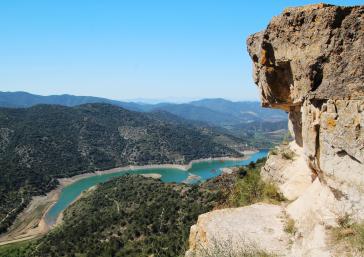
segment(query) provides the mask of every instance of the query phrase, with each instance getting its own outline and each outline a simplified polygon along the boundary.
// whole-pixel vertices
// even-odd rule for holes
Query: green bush
[[[295,234],[297,230],[295,226],[295,221],[293,219],[289,218],[288,218],[285,225],[284,230],[285,232],[290,234],[293,235]]]
[[[276,185],[272,183],[265,182],[261,179],[260,170],[264,162],[259,163],[254,165],[250,165],[246,168],[241,168],[239,171],[240,178],[237,181],[230,195],[229,200],[229,205],[234,207],[250,205],[262,201],[272,203],[277,203],[285,200],[283,196],[279,191]]]

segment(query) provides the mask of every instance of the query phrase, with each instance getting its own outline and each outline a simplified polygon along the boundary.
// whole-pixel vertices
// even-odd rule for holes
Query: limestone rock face
[[[282,207],[275,205],[261,203],[239,208],[234,208],[218,210],[203,214],[199,216],[197,224],[191,227],[189,244],[191,249],[186,253],[186,257],[219,256],[215,248],[222,246],[225,251],[237,252],[241,249],[248,247],[254,246],[254,248],[261,249],[267,252],[282,255],[288,254],[289,236],[284,232],[285,216]]]
[[[267,161],[261,172],[263,179],[275,183],[289,202],[280,206],[249,206],[235,209],[216,211],[200,216],[197,224],[191,230],[190,240],[191,252],[196,250],[198,245],[210,245],[212,238],[224,240],[224,231],[230,228],[233,238],[243,233],[246,240],[261,243],[260,247],[283,256],[301,257],[332,256],[348,256],[336,251],[330,239],[330,229],[337,226],[339,219],[348,215],[354,221],[364,221],[364,6],[344,7],[320,4],[294,8],[288,8],[280,15],[273,18],[266,29],[249,37],[247,41],[248,50],[254,65],[254,79],[260,90],[263,107],[279,108],[289,112],[289,129],[294,139],[289,145],[281,146],[270,153]],[[282,221],[282,213],[293,220],[296,231],[290,238],[288,244],[282,230],[276,229]],[[261,207],[260,213],[254,212]],[[270,227],[274,232],[269,235]]]
[[[291,201],[295,200],[302,195],[305,190],[311,185],[313,180],[312,173],[305,161],[305,160],[302,148],[298,146],[295,142],[291,142],[288,146],[281,146],[271,152],[267,161],[262,169],[261,173],[264,180],[273,182],[277,185],[281,192],[287,200]],[[288,153],[288,152],[292,155],[292,159],[288,159],[283,157],[283,155]]]
[[[334,256],[328,242],[329,228],[337,226],[337,220],[345,215],[349,215],[354,220],[364,220],[364,47],[364,6],[343,7],[320,4],[296,8],[288,8],[280,15],[273,18],[266,30],[253,35],[247,40],[248,50],[254,64],[254,78],[261,91],[262,105],[266,107],[279,108],[289,112],[289,128],[295,141],[290,147],[296,154],[296,158],[289,163],[278,156],[270,156],[262,172],[265,178],[277,183],[283,194],[293,202],[287,206],[286,212],[295,222],[298,236],[293,241],[291,252],[292,256]],[[311,173],[311,183],[307,172]]]
[[[288,8],[280,15],[273,18],[265,31],[253,35],[247,39],[248,50],[254,64],[254,80],[261,90],[263,106],[281,108],[289,111],[292,106],[302,104],[305,99],[362,99],[364,91],[364,69],[363,65],[364,61],[363,49],[364,39],[364,7],[342,7],[320,4],[296,8]]]
[[[319,177],[320,181],[332,190],[339,201],[344,201],[346,205],[345,211],[358,218],[364,218],[364,97],[364,6],[344,7],[319,4],[296,8],[288,8],[280,15],[273,18],[266,30],[253,35],[247,39],[248,50],[254,64],[254,78],[261,91],[262,102],[263,106],[283,109],[289,112],[289,124],[290,130],[297,144],[303,147],[306,160],[313,174]]]

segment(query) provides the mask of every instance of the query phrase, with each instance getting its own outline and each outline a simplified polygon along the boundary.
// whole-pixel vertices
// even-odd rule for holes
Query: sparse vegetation
[[[288,144],[286,145],[282,144],[281,146],[277,147],[274,148],[270,150],[269,154],[272,155],[279,155],[284,159],[289,160],[293,160],[296,154],[291,150]]]
[[[282,144],[284,145],[288,145],[291,140],[293,139],[289,131],[285,131],[285,133],[283,137]]]
[[[279,152],[277,148],[274,148],[270,150],[269,154],[274,155],[278,155]]]
[[[253,243],[246,242],[243,238],[238,242],[242,245],[238,245],[230,240],[221,241],[214,239],[208,246],[200,245],[198,247],[191,257],[277,257],[276,255],[267,252],[261,249]]]
[[[252,163],[245,167],[241,167],[239,171],[240,177],[237,181],[230,195],[229,200],[229,205],[235,207],[244,206],[256,203],[261,201],[271,203],[278,203],[285,200],[283,196],[279,191],[275,184],[267,182],[264,182],[261,178],[260,172],[261,168],[265,162],[265,157],[264,159],[258,160],[257,163]]]
[[[338,222],[339,226],[338,228],[333,228],[332,232],[332,236],[335,242],[336,243],[340,243],[345,244],[348,248],[347,250],[354,253],[358,253],[360,256],[364,255],[364,222],[359,223],[355,223],[351,220],[349,215],[345,214],[344,216],[338,218]]]
[[[295,153],[291,150],[288,148],[286,148],[282,153],[282,157],[287,160],[293,160],[295,155]]]
[[[298,231],[297,230],[295,226],[295,221],[293,219],[289,218],[287,218],[286,223],[284,229],[285,232],[290,234],[292,235],[296,235],[294,234]]]

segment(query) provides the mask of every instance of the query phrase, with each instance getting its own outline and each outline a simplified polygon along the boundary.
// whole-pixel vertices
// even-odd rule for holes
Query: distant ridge
[[[185,119],[207,123],[214,126],[229,126],[243,123],[268,121],[271,122],[287,120],[287,116],[285,112],[278,110],[266,109],[261,107],[259,102],[247,101],[234,102],[220,98],[214,99],[204,99],[181,104],[171,103],[164,103],[152,104],[129,102],[120,101],[97,97],[67,95],[69,94],[59,95],[42,96],[24,92],[0,92],[0,107],[17,108],[25,108],[40,104],[51,104],[67,106],[71,107],[88,103],[106,103],[125,108],[129,110],[143,112],[166,111]]]
[[[106,103],[114,105],[123,107],[131,110],[142,111],[137,109],[140,104],[123,102],[104,98],[88,96],[78,96],[66,94],[60,95],[54,95],[44,96],[33,94],[26,92],[20,91],[18,92],[0,92],[0,107],[21,108],[25,108],[40,104],[53,104],[66,106],[71,107],[88,103]]]

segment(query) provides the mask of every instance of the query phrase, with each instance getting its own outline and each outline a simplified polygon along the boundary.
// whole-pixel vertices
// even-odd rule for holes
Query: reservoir
[[[223,168],[246,165],[259,159],[267,156],[269,150],[260,150],[259,152],[249,155],[247,159],[237,160],[227,160],[223,161],[219,160],[209,160],[193,163],[188,170],[173,168],[153,168],[133,170],[124,170],[119,172],[102,174],[100,175],[96,174],[93,176],[81,179],[63,188],[61,192],[58,200],[46,214],[45,219],[48,225],[52,225],[56,223],[57,218],[61,212],[65,209],[84,191],[100,183],[105,182],[113,178],[129,174],[160,174],[162,182],[170,182],[181,183],[185,181],[189,176],[194,175],[198,179],[191,182],[191,183],[202,182],[206,180],[217,176],[221,174],[221,169]]]

